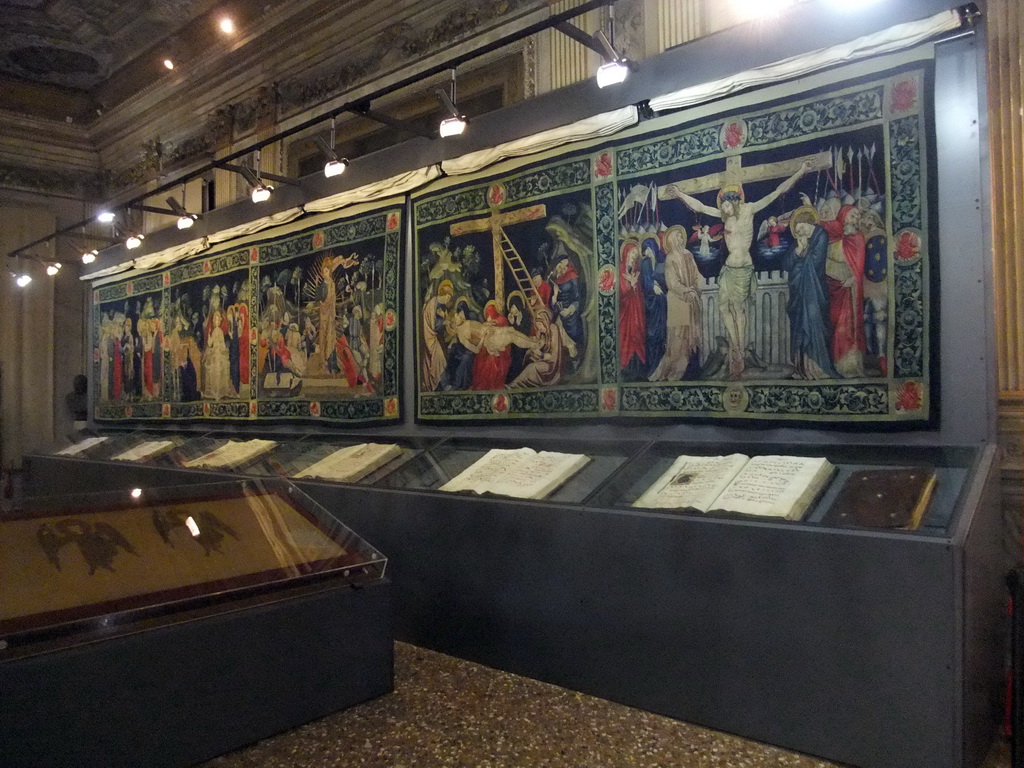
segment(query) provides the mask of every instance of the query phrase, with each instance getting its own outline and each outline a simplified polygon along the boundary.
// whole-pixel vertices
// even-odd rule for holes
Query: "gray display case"
[[[250,480],[29,499],[25,510],[0,520],[0,554],[10,568],[0,588],[0,685],[6,707],[0,722],[0,764],[12,768],[52,766],[177,766],[190,765],[387,692],[393,687],[393,640],[390,585],[383,577],[387,559],[297,488],[285,482]]]
[[[979,764],[999,719],[1005,620],[995,448],[957,445],[830,445],[620,440],[490,439],[462,437],[438,442],[370,485],[299,481],[295,483],[338,518],[388,552],[395,589],[396,634],[398,639],[648,710],[844,763],[872,768],[962,768]],[[824,455],[838,467],[835,478],[802,522],[737,518],[688,511],[637,509],[631,503],[680,454],[735,453]],[[922,525],[914,531],[837,527],[823,521],[844,478],[856,469],[932,465],[939,481]],[[435,490],[490,449],[525,446],[592,456],[587,466],[543,501],[447,493]],[[53,457],[34,457],[30,471],[70,478],[69,465],[87,466],[80,479],[90,484],[168,483],[184,476],[209,477],[211,473]]]

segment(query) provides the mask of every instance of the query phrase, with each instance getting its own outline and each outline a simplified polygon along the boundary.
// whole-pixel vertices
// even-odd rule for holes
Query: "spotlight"
[[[166,69],[171,70],[175,68],[174,62],[169,58],[163,60],[163,64]]]
[[[96,258],[97,251],[82,253],[81,260],[83,264],[90,264],[94,262]]]
[[[143,492],[141,488],[134,488],[130,493],[131,497],[135,499],[139,499],[142,496]]]
[[[145,236],[141,234],[132,234],[127,238],[125,242],[125,246],[129,249],[135,249],[141,246]]]
[[[166,200],[172,212],[179,216],[177,223],[177,229],[182,230],[192,227],[195,222],[201,217],[196,214],[189,213],[182,203],[180,203],[172,196],[168,196]]]
[[[235,31],[235,25],[233,21],[230,17],[224,17],[220,19],[218,26],[221,32],[225,34],[233,34]]]
[[[437,88],[436,94],[444,109],[448,114],[439,124],[439,135],[443,138],[459,135],[465,131],[467,123],[466,115],[461,114],[456,104],[456,88],[455,71],[452,69],[449,89]]]
[[[252,189],[251,197],[252,203],[259,203],[268,201],[271,197],[273,186],[261,183]]]
[[[53,263],[46,266],[46,271],[47,275],[52,276],[57,275],[62,266],[60,263]]]
[[[605,63],[598,68],[596,75],[596,80],[599,88],[604,88],[608,86],[620,83],[624,81],[628,74],[628,67],[618,61],[614,61]]]
[[[335,140],[335,130],[334,121],[332,118],[331,137],[331,141],[329,145],[322,137],[318,136],[314,137],[314,141],[326,159],[327,161],[324,166],[324,173],[325,177],[330,178],[340,175],[345,172],[349,161],[345,158],[340,158],[337,154],[334,148]]]
[[[596,74],[597,87],[602,88],[623,82],[627,77],[629,70],[629,62],[613,46],[603,31],[599,30],[592,35],[606,61],[599,68]]]
[[[32,280],[31,276],[23,273],[17,276],[15,281],[18,287],[23,288],[27,286]]]
[[[96,217],[99,222],[104,223],[112,223],[115,219],[115,213],[108,211],[101,211]]]
[[[251,188],[251,199],[253,203],[259,203],[264,202],[270,199],[273,187],[263,182],[253,170],[246,166],[240,166],[239,171]]]

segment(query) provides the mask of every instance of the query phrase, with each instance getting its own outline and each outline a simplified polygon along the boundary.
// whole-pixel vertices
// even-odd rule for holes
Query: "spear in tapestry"
[[[858,171],[857,186],[857,191],[856,198],[859,199],[863,196],[863,166],[862,162],[863,156],[862,152],[859,148],[857,151],[857,167]]]
[[[871,179],[875,186],[875,190],[878,195],[882,195],[882,187],[877,178],[874,171],[874,160],[877,148],[876,144],[872,143],[869,156],[869,168]]]
[[[854,191],[854,164],[853,166],[854,152],[852,146],[850,146],[847,151],[849,174],[849,191],[851,195]]]

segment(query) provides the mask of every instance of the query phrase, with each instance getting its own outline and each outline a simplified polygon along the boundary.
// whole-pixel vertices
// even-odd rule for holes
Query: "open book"
[[[396,444],[363,443],[337,450],[292,476],[296,478],[317,478],[340,482],[356,482],[376,469],[402,454],[402,448]]]
[[[115,461],[140,461],[154,457],[164,453],[175,447],[174,441],[170,440],[155,440],[144,442],[110,458]]]
[[[464,471],[439,489],[450,492],[467,491],[482,494],[486,493],[530,499],[543,499],[564,483],[590,460],[587,455],[537,451],[527,448],[514,449],[493,449]]]
[[[100,436],[96,437],[88,437],[77,443],[58,451],[55,455],[68,456],[76,455],[89,449],[107,440],[107,436]]]
[[[740,454],[723,456],[679,456],[670,468],[632,505],[637,507],[683,509],[690,508],[703,512],[712,510],[796,520],[801,519],[829,482],[835,470],[834,466],[824,458],[773,455],[750,457]]]
[[[229,441],[212,451],[200,457],[183,461],[182,466],[193,468],[219,468],[239,466],[269,451],[277,445],[276,441],[268,440],[254,439],[246,441]]]

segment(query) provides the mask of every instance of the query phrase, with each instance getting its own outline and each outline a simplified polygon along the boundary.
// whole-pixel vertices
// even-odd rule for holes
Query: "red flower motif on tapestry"
[[[250,406],[249,410],[250,412],[250,416],[255,417],[257,414],[257,401],[250,401]]]
[[[397,415],[398,411],[398,403],[397,398],[390,398],[385,401],[385,411],[386,415],[391,416]]]
[[[895,249],[895,257],[902,260],[907,260],[913,258],[918,255],[921,245],[920,237],[914,233],[910,232],[904,232],[898,237]]]
[[[612,175],[612,159],[610,153],[606,152],[600,155],[596,160],[595,165],[595,176],[600,177],[606,177]]]
[[[310,414],[315,417],[319,417],[321,414],[321,408],[319,402],[313,401],[309,405]]]
[[[386,225],[386,230],[389,231],[396,229],[399,225],[399,218],[397,214],[391,213],[388,218]]]
[[[741,123],[735,122],[728,125],[725,130],[724,141],[725,148],[730,149],[735,148],[741,145],[744,139],[744,131]]]
[[[169,286],[170,284],[170,274],[169,272],[165,272],[162,277],[162,282],[164,286]]]
[[[204,274],[209,274],[212,269],[211,263],[207,260],[203,261],[202,269]]]
[[[324,242],[324,236],[322,232],[318,231],[313,234],[312,241],[312,249],[317,250],[323,248]]]
[[[258,261],[259,256],[259,252],[258,248],[254,247],[250,251],[250,262],[254,263]]]
[[[171,411],[170,404],[166,403],[162,405],[161,413],[163,417],[170,417]]]
[[[126,284],[126,295],[130,296],[133,295],[133,284],[134,283],[130,282]]]
[[[500,394],[495,396],[492,403],[492,407],[495,413],[505,413],[508,411],[509,407],[508,397],[504,394]]]
[[[505,192],[501,185],[491,185],[488,191],[488,201],[493,206],[501,205],[505,199]]]
[[[910,78],[898,82],[893,85],[892,90],[891,107],[893,112],[904,112],[914,108],[917,101],[917,94],[918,86],[916,78]]]
[[[609,388],[602,391],[602,409],[608,411],[615,410],[617,399],[616,392],[614,388]]]
[[[393,310],[388,310],[385,315],[385,327],[389,330],[393,330],[395,327],[397,322],[395,314]]]
[[[920,384],[913,381],[908,381],[903,386],[897,396],[896,409],[902,411],[915,411],[920,410],[922,397]]]
[[[130,418],[131,417],[133,412],[132,407],[133,406],[126,406],[125,411],[125,415]]]
[[[615,275],[613,270],[609,268],[605,268],[601,273],[599,279],[599,289],[603,292],[611,292],[615,286]]]

